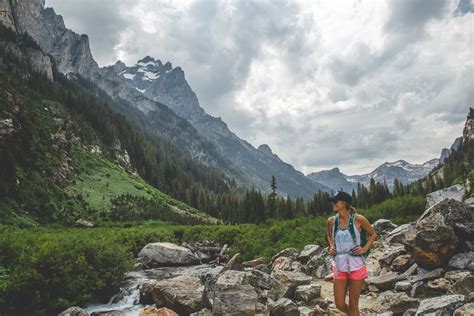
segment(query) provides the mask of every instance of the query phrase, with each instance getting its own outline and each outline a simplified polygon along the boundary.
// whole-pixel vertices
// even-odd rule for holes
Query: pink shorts
[[[334,279],[344,279],[348,279],[347,278],[355,280],[362,280],[368,277],[367,269],[365,265],[360,268],[356,270],[348,272],[338,271],[338,273],[337,278],[335,277],[336,275],[335,267],[333,265],[332,268]]]

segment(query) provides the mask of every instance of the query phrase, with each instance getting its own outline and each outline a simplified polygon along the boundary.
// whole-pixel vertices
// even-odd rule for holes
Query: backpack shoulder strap
[[[352,213],[349,219],[349,230],[351,235],[354,242],[355,243],[357,244],[357,241],[355,233],[355,215],[356,214]]]
[[[333,225],[332,236],[334,243],[334,247],[335,245],[335,235],[337,231],[339,223],[339,218],[338,214],[337,214],[333,216],[334,220],[333,221]]]

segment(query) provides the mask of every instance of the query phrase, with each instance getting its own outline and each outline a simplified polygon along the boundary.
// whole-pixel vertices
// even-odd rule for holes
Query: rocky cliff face
[[[91,76],[99,68],[91,54],[87,35],[79,35],[66,28],[62,17],[56,14],[52,8],[44,8],[45,0],[10,0],[8,4],[14,23],[14,29],[19,33],[27,33],[36,40],[42,49],[53,57],[57,63],[59,71],[66,74],[71,73],[77,73],[85,77]]]
[[[474,139],[474,109],[472,108],[471,107],[467,118],[465,124],[463,131],[462,140],[465,142]]]

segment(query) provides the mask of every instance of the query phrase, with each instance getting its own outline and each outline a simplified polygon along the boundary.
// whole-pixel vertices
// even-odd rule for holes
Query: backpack
[[[355,215],[352,211],[349,220],[349,226],[348,224],[349,231],[355,244],[357,244],[357,241],[355,233]],[[367,243],[368,239],[367,233],[363,228],[360,233],[360,237],[361,241],[360,246],[362,247]],[[333,238],[335,238],[335,235],[339,225],[339,215],[338,213],[334,216],[333,227]],[[366,252],[361,255],[365,261],[370,252],[370,247]]]

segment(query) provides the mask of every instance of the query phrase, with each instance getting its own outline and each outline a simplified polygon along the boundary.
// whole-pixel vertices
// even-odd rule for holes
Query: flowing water
[[[108,315],[119,316],[123,315],[132,316],[138,315],[147,305],[140,303],[140,288],[145,284],[150,282],[157,281],[182,275],[191,275],[198,276],[202,278],[207,278],[211,275],[218,273],[223,268],[220,266],[214,266],[204,264],[195,266],[181,267],[166,267],[129,272],[125,274],[123,283],[118,293],[113,296],[108,303],[102,304],[90,304],[83,309],[91,315]]]

